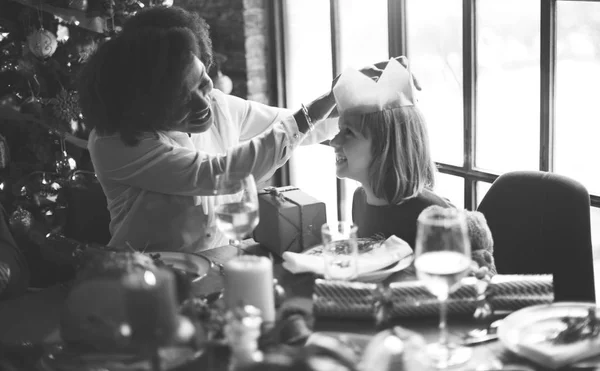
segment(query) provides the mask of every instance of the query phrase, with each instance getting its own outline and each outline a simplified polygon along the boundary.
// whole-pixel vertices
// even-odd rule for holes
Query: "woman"
[[[352,211],[353,221],[358,227],[358,237],[370,237],[374,235],[395,235],[406,241],[411,247],[415,246],[417,219],[421,212],[429,207],[454,207],[450,202],[433,191],[436,169],[430,153],[429,140],[424,117],[416,105],[415,89],[409,72],[398,62],[391,60],[377,82],[366,79],[358,72],[351,70],[344,72],[333,90],[340,116],[339,123],[340,131],[331,142],[336,154],[336,175],[340,178],[348,178],[360,182],[361,186],[354,193]],[[467,212],[474,261],[493,270],[491,234],[481,213]]]
[[[208,76],[195,35],[188,28],[171,28],[142,27],[121,34],[102,45],[83,68],[80,80],[80,101],[86,121],[93,126],[88,145],[96,173],[106,195],[111,216],[110,230],[112,237],[109,245],[116,247],[130,246],[140,250],[178,250],[193,251],[205,249],[210,245],[212,226],[212,212],[205,213],[200,197],[213,194],[215,175],[224,171],[227,164],[229,170],[252,173],[258,181],[270,177],[274,171],[288,160],[293,150],[321,120],[329,115],[335,103],[331,93],[318,98],[302,110],[271,125],[269,129],[240,146],[227,149],[226,153],[216,155],[197,150],[187,133],[202,133],[213,127],[212,82]],[[227,138],[229,127],[222,126],[217,129]]]

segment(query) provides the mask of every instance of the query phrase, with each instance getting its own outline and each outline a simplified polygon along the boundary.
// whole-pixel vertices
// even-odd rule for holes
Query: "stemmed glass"
[[[471,262],[471,250],[464,213],[454,209],[439,209],[427,209],[421,213],[417,222],[417,231],[415,251],[415,266],[418,278],[422,281],[430,292],[437,297],[440,302],[440,319],[439,326],[440,332],[439,341],[427,346],[426,352],[435,367],[440,368],[445,368],[465,363],[470,359],[471,353],[470,349],[449,342],[446,324],[447,312],[447,300],[450,294],[460,286],[461,279],[468,274]]]
[[[251,233],[258,224],[259,220],[259,216],[258,195],[255,181],[253,175],[247,173],[227,172],[216,176],[215,189],[215,195],[228,195],[219,198],[223,201],[218,204],[215,210],[216,222],[217,227],[224,235],[230,239],[230,244],[239,250],[241,245],[241,240],[246,236]]]

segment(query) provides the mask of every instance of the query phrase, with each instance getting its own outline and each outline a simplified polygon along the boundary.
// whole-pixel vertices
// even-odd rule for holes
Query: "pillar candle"
[[[125,289],[125,302],[127,319],[130,327],[133,343],[140,345],[158,345],[170,342],[176,332],[178,324],[177,305],[173,273],[165,269],[155,269],[126,275],[123,281]]]
[[[237,306],[242,305],[251,305],[261,310],[261,315],[263,322],[275,322],[275,313],[272,263],[268,258],[248,255],[243,255],[234,258],[227,262],[224,267],[225,271],[225,287],[224,294],[225,302],[229,309],[233,309]]]

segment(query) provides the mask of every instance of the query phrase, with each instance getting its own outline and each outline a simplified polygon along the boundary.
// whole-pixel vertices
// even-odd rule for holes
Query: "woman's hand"
[[[312,122],[316,123],[324,119],[329,117],[335,107],[336,102],[332,91],[329,91],[328,93],[321,96],[314,100],[306,106],[310,117]]]

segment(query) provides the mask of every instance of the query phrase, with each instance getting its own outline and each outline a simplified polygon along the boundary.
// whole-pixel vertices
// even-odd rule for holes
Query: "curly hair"
[[[398,204],[404,200],[418,195],[425,188],[434,188],[436,168],[431,156],[428,134],[423,115],[417,107],[411,106],[398,108],[379,111],[362,115],[361,120],[355,120],[355,129],[371,140],[372,160],[369,169],[370,186],[376,197],[384,199],[391,204]]]
[[[154,132],[170,130],[177,115],[181,110],[186,98],[185,78],[193,63],[194,55],[198,54],[198,43],[193,33],[185,28],[160,29],[150,27],[136,29],[119,35],[104,43],[82,68],[79,78],[79,96],[82,112],[87,122],[101,135],[119,134],[124,143],[136,146],[142,133]]]
[[[210,28],[208,24],[198,13],[186,10],[182,8],[174,6],[172,7],[156,6],[139,10],[135,16],[127,20],[123,27],[123,32],[127,32],[141,28],[152,27],[165,29],[176,28],[186,28],[192,31],[197,39],[200,53],[197,56],[209,70],[213,63],[213,47],[209,32]]]

